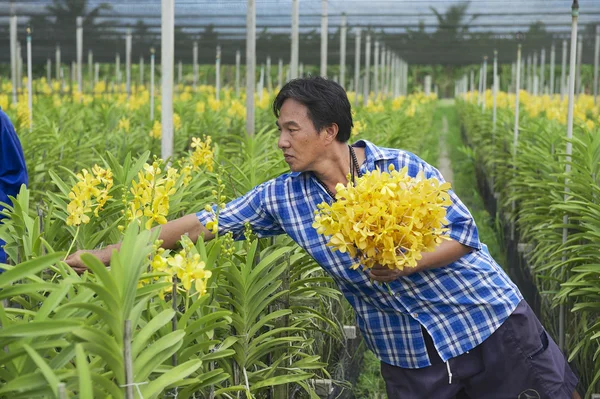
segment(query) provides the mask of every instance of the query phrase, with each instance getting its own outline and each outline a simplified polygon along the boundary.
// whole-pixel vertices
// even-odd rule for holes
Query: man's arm
[[[401,276],[406,276],[418,272],[446,266],[474,250],[475,249],[451,239],[445,240],[432,252],[422,252],[422,259],[418,261],[416,268],[406,268],[403,270],[391,270],[386,267],[380,266],[375,267],[370,270],[370,275],[372,279],[382,282],[389,282],[394,280]]]
[[[195,214],[189,214],[160,226],[161,230],[159,237],[163,242],[161,246],[166,249],[174,249],[182,236],[187,234],[192,241],[196,242],[199,236],[203,236],[204,240],[207,241],[214,238],[214,234],[207,229],[200,222]],[[99,250],[80,250],[72,254],[66,259],[66,263],[78,272],[83,272],[86,268],[79,256],[83,253],[90,253],[94,255],[106,265],[110,264],[110,260],[113,250],[119,250],[121,244],[113,244]]]

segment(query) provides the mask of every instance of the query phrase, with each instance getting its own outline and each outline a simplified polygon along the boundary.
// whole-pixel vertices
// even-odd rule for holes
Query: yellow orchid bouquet
[[[328,246],[343,253],[347,253],[357,261],[351,268],[355,269],[362,265],[368,269],[380,265],[393,269],[402,270],[406,267],[416,267],[417,263],[422,257],[422,252],[430,252],[447,237],[446,207],[452,204],[449,193],[450,183],[441,183],[435,178],[426,179],[423,171],[413,178],[408,175],[406,167],[398,171],[390,164],[389,173],[377,169],[358,178],[355,185],[350,182],[345,186],[341,183],[336,186],[336,201],[331,204],[321,203],[316,211],[313,226],[319,234],[330,236]]]

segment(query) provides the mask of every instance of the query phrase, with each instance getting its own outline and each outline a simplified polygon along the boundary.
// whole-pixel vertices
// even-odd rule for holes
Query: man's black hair
[[[305,105],[308,110],[308,116],[311,120],[316,130],[318,131],[335,123],[339,128],[336,140],[342,142],[346,142],[349,140],[353,124],[351,112],[351,106],[345,91],[338,83],[316,76],[296,79],[293,79],[283,86],[273,102],[273,110],[275,117],[279,117],[280,110],[286,99],[293,99]]]

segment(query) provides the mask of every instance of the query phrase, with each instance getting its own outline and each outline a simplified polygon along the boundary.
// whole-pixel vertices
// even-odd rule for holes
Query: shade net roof
[[[516,58],[516,35],[521,31],[524,54],[555,46],[559,58],[563,41],[570,38],[571,0],[482,0],[467,2],[440,0],[329,0],[327,4],[328,28],[328,63],[334,65],[340,61],[340,29],[343,13],[347,19],[347,64],[353,65],[357,27],[361,29],[363,58],[366,32],[411,64],[463,65],[481,62],[482,57],[498,49],[500,62],[510,62]],[[8,1],[0,2],[0,63],[10,63],[9,15],[17,14],[18,34],[22,57],[26,57],[25,46],[27,25],[32,29],[33,63],[42,64],[55,56],[56,47],[60,46],[63,63],[76,59],[76,16],[83,16],[83,44],[85,60],[90,50],[96,62],[114,62],[117,52],[124,61],[125,51],[125,35],[129,29],[132,34],[132,56],[134,61],[149,56],[152,46],[160,57],[161,0],[50,0]],[[193,43],[198,42],[200,63],[214,63],[217,44],[222,48],[222,64],[234,64],[236,50],[240,50],[244,63],[247,0],[175,0],[175,59],[191,64]],[[290,61],[292,0],[256,0],[257,62],[264,63],[267,56],[275,63],[281,58],[285,64]],[[322,0],[299,0],[300,18],[300,63],[318,65],[320,58]],[[582,40],[584,63],[593,63],[596,26],[600,24],[600,0],[580,0],[579,34]]]

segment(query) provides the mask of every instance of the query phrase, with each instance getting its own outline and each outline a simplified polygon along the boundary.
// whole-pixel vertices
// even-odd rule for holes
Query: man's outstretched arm
[[[176,247],[177,243],[183,235],[188,235],[191,240],[195,243],[199,236],[203,236],[205,241],[211,240],[214,236],[198,219],[196,214],[189,214],[160,226],[161,230],[159,237],[163,242],[162,247],[166,249],[172,249]],[[114,249],[118,250],[121,244],[114,244],[98,250],[80,250],[72,254],[66,259],[66,263],[78,272],[83,272],[86,268],[80,257],[81,253],[90,253],[94,255],[106,265],[110,263],[111,256]]]

